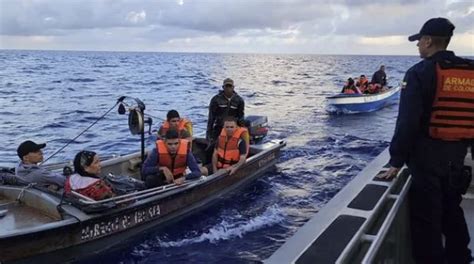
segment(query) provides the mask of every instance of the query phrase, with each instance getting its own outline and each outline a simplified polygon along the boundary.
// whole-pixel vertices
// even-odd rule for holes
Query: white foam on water
[[[219,241],[232,239],[237,237],[241,238],[245,234],[283,221],[284,217],[284,213],[278,206],[274,205],[266,209],[261,215],[242,221],[243,217],[239,215],[237,218],[239,218],[238,222],[232,224],[232,220],[236,218],[235,214],[230,220],[223,220],[219,223],[213,226],[206,232],[194,237],[186,238],[174,241],[161,241],[158,237],[159,247],[179,247],[202,242],[208,241],[211,243],[218,243]]]

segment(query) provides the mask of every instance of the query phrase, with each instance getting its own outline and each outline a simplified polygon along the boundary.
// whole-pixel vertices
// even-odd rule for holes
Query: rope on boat
[[[50,156],[43,161],[40,165],[44,164],[46,162],[60,152],[79,137],[91,128],[98,122],[101,120],[117,106],[120,102],[120,100],[118,100],[115,104],[100,117],[96,120],[90,125],[75,137],[65,144],[65,145],[55,152]]]
[[[23,198],[25,190],[33,187],[37,184],[35,183],[29,183],[27,186],[23,187],[18,196],[16,200],[19,202],[21,202],[22,197]]]

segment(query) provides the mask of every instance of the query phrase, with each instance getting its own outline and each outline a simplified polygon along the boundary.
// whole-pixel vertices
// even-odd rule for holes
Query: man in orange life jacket
[[[369,84],[368,80],[365,75],[360,75],[360,77],[358,81],[356,83],[356,87],[358,87],[361,93],[365,93],[367,89]]]
[[[413,179],[409,192],[410,219],[413,257],[417,263],[469,263],[471,259],[471,252],[468,247],[470,239],[461,205],[462,195],[470,184],[470,171],[462,167],[471,140],[474,136],[474,113],[468,111],[474,107],[474,62],[458,57],[451,51],[446,50],[455,27],[450,21],[444,18],[432,18],[425,23],[419,33],[409,37],[410,42],[417,40],[420,57],[424,59],[412,67],[406,72],[401,93],[398,117],[394,134],[390,146],[390,169],[380,177],[389,180],[396,176],[403,165],[407,164]],[[451,79],[468,80],[456,82],[456,88],[449,83]]]
[[[167,114],[167,120],[163,122],[163,123],[158,132],[158,134],[161,138],[165,138],[165,136],[168,130],[173,129],[177,130],[180,138],[188,140],[190,142],[192,142],[192,122],[185,118],[180,118],[180,117],[179,113],[175,110],[170,110]]]
[[[156,148],[149,152],[148,156],[143,165],[142,171],[142,175],[144,175],[147,188],[155,187],[169,183],[182,184],[185,179],[193,179],[201,176],[201,171],[190,149],[189,142],[184,139],[180,139],[177,131],[172,129],[167,131],[164,140],[156,140]],[[187,166],[191,171],[189,174],[185,175]]]
[[[235,118],[231,117],[226,117],[224,120],[224,126],[217,140],[217,143],[212,158],[212,168],[213,172],[223,169],[232,174],[241,166],[245,163],[249,148],[249,138],[248,129],[238,126]]]

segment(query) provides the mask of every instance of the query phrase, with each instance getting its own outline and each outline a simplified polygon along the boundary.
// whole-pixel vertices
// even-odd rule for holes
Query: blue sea
[[[384,63],[390,85],[398,85],[407,69],[420,59],[414,56],[361,56],[234,54],[109,52],[33,51],[0,50],[0,166],[13,167],[18,160],[15,148],[26,139],[47,143],[44,156],[50,156],[94,122],[115,104],[117,98],[123,95],[139,98],[146,104],[146,111],[154,120],[153,129],[157,129],[168,110],[175,109],[193,121],[195,134],[203,133],[206,127],[209,101],[219,90],[223,79],[228,77],[234,79],[237,91],[246,101],[245,115],[268,115],[270,127],[268,139],[284,139],[287,144],[275,169],[251,184],[227,197],[219,199],[215,204],[166,227],[148,232],[138,239],[126,242],[124,248],[94,256],[89,262],[114,263],[244,263],[259,262],[267,258],[289,237],[322,207],[377,155],[388,146],[393,133],[398,109],[397,102],[376,112],[363,114],[341,115],[328,113],[325,97],[339,92],[345,79],[363,74],[370,76]],[[71,159],[81,149],[94,150],[102,156],[124,154],[139,151],[141,138],[128,132],[128,119],[114,110],[76,140],[48,161],[50,163]],[[154,137],[147,137],[147,145],[151,146]]]

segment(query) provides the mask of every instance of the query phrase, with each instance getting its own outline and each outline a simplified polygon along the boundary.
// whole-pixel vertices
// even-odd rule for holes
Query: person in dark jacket
[[[383,65],[381,65],[378,71],[376,71],[373,75],[371,80],[371,84],[378,84],[382,87],[387,85],[386,75],[385,70],[385,66]]]
[[[470,176],[463,166],[472,131],[465,138],[461,132],[459,138],[455,139],[440,135],[436,131],[466,131],[463,126],[442,126],[429,120],[438,117],[432,113],[440,110],[436,104],[441,92],[449,90],[445,82],[437,81],[437,74],[451,74],[440,72],[440,65],[447,62],[457,65],[474,65],[473,61],[458,57],[451,51],[446,50],[455,27],[447,18],[432,18],[425,23],[419,33],[409,37],[410,41],[417,41],[420,56],[423,60],[413,66],[406,72],[402,85],[398,117],[394,134],[389,149],[391,158],[389,162],[392,167],[380,177],[389,180],[396,176],[401,168],[406,164],[412,176],[412,181],[409,192],[409,199],[410,221],[413,257],[417,263],[471,263],[471,252],[468,247],[470,239],[462,208],[460,206],[462,195],[470,184]],[[457,107],[459,103],[454,100],[445,101],[441,100],[446,110],[444,115],[454,115],[444,122],[449,122],[459,114],[459,110],[448,111]],[[468,79],[474,79],[473,70],[464,72]],[[464,96],[471,91],[468,83],[462,89],[466,91]],[[459,122],[468,122],[465,118]]]
[[[241,96],[236,93],[234,89],[234,82],[231,78],[226,78],[223,82],[222,91],[221,91],[211,99],[209,107],[208,123],[207,128],[206,137],[210,143],[215,142],[219,135],[223,127],[223,119],[228,116],[231,116],[235,118],[239,121],[243,121],[244,115],[244,109],[245,105],[244,101]]]

